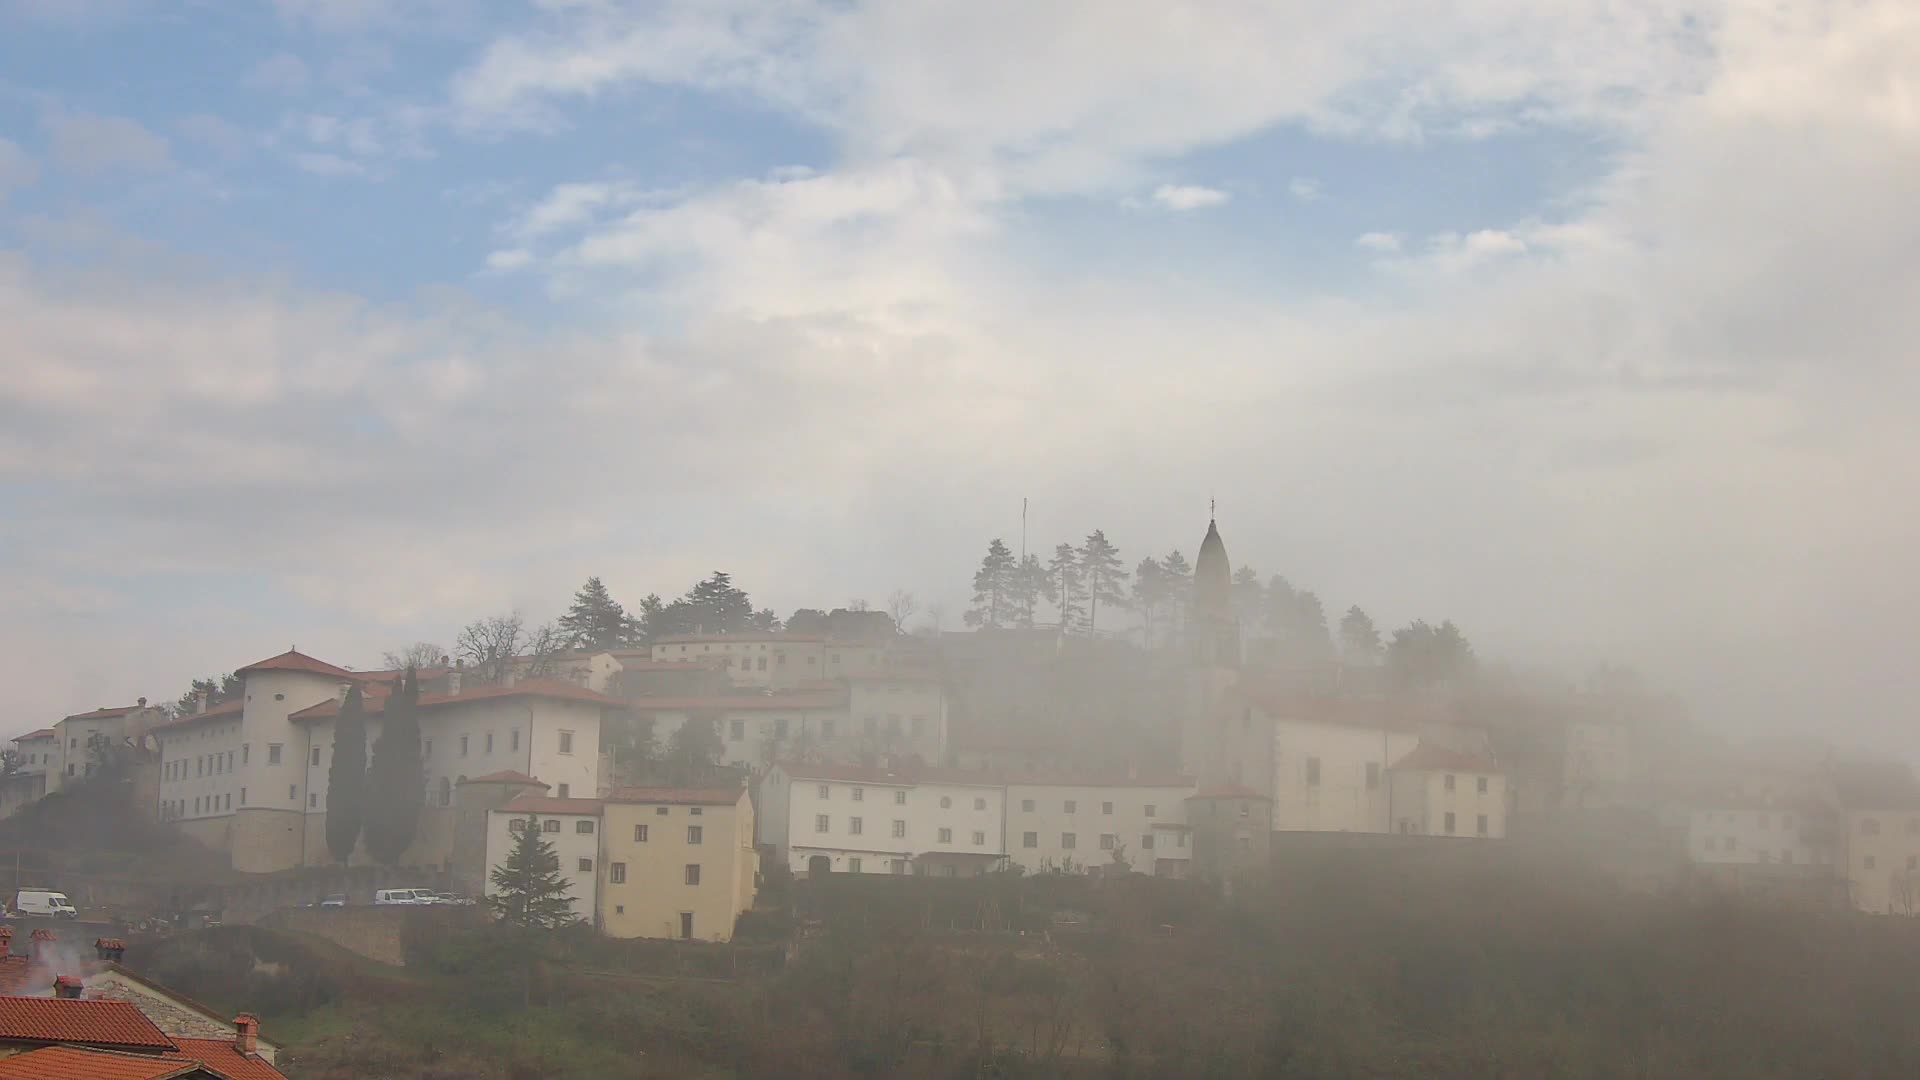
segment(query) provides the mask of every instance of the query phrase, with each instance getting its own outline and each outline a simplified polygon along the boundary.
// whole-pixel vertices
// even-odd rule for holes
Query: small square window
[[[817,785],[817,798],[821,800],[826,800],[830,798],[830,785],[824,784]]]
[[[1157,809],[1155,804],[1146,804],[1144,807],[1144,818],[1152,819],[1157,816]]]
[[[655,812],[656,816],[668,816],[670,812],[670,808],[666,806],[660,806],[655,808]]]
[[[269,749],[268,762],[271,765],[277,765],[281,763],[282,751],[282,744],[269,744],[268,751]]]
[[[905,838],[906,834],[906,821],[897,819],[892,822],[892,836],[895,838]]]
[[[1061,848],[1068,850],[1072,850],[1076,848],[1077,840],[1076,834],[1072,833],[1063,833],[1061,836]]]
[[[986,836],[984,831],[976,830],[972,834],[972,844],[976,846],[984,846],[986,842]]]
[[[644,823],[634,825],[634,842],[641,843],[649,842],[649,825]]]
[[[864,788],[855,787],[851,789],[850,801],[859,802],[864,801]]]
[[[1112,834],[1101,834],[1099,842],[1101,850],[1109,851],[1114,850],[1117,842],[1117,837]]]
[[[894,801],[896,805],[905,805],[907,800],[906,795],[908,794],[903,790],[896,790],[894,793]]]
[[[1023,833],[1023,847],[1030,849],[1037,848],[1037,832],[1028,831]]]
[[[684,881],[687,886],[698,886],[701,882],[701,868],[699,864],[686,864],[684,872]]]
[[[686,843],[689,845],[700,845],[703,841],[703,827],[698,825],[689,825],[687,828]]]
[[[573,753],[573,732],[569,731],[560,731],[558,734],[558,753],[569,755]]]
[[[1102,815],[1111,815],[1114,811],[1114,805],[1111,801],[1102,802]]]
[[[698,806],[691,806],[688,810],[689,816],[703,816],[703,808]]]
[[[850,817],[848,821],[848,830],[851,835],[862,835],[863,831],[863,818],[857,817]]]
[[[1444,777],[1444,789],[1447,791],[1455,791],[1455,776],[1452,774],[1446,774]]]
[[[1489,779],[1483,776],[1477,778],[1476,783],[1477,792],[1483,794],[1488,793],[1489,789]]]
[[[979,797],[974,798],[974,809],[977,811],[984,811],[987,807],[985,798]]]
[[[856,874],[861,873],[863,869],[862,859],[858,857],[849,857],[848,862],[848,872]]]
[[[830,815],[821,814],[815,816],[815,829],[816,833],[825,833],[830,831]]]
[[[578,859],[578,870],[581,872],[591,872],[593,869],[593,861],[591,858],[583,857]]]
[[[1077,812],[1077,800],[1066,800],[1064,803],[1064,811],[1069,814]]]
[[[1141,837],[1140,848],[1144,851],[1150,851],[1154,849],[1154,838],[1152,834],[1143,834]]]
[[[1022,812],[1031,813],[1035,811],[1035,801],[1031,799],[1022,800]]]
[[[622,862],[612,862],[609,867],[609,880],[611,884],[622,884],[626,882],[626,864]]]
[[[942,844],[952,844],[952,829],[947,827],[938,828],[938,842]]]
[[[587,835],[595,832],[595,823],[591,820],[583,819],[576,822],[576,826],[575,830],[577,834]]]

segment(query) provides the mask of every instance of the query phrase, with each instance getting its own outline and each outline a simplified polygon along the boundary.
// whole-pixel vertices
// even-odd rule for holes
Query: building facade
[[[1114,866],[1159,876],[1184,877],[1192,856],[1186,818],[1187,800],[1196,790],[1186,778],[1058,778],[1009,781],[1005,790],[1008,859],[1030,873],[1057,871],[1101,871]]]
[[[761,821],[759,839],[798,876],[832,873],[925,874],[935,876],[969,876],[998,868],[1005,861],[1005,789],[994,779],[958,770],[921,767],[893,769],[844,765],[782,762],[769,769],[760,783]]]
[[[1499,839],[1506,837],[1508,803],[1505,771],[1494,760],[1423,742],[1392,766],[1391,802],[1389,810],[1396,834]]]

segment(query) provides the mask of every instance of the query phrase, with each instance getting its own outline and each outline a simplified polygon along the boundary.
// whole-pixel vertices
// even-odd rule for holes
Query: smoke
[[[86,974],[82,954],[71,946],[56,939],[51,941],[27,942],[27,950],[32,962],[28,977],[20,991],[20,996],[35,997],[52,997],[55,980],[62,975],[84,979]]]

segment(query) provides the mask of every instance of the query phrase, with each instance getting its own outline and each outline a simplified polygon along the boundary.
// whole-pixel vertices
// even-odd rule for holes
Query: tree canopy
[[[973,606],[964,613],[964,621],[969,626],[979,628],[1002,628],[1012,622],[1014,596],[1019,586],[1016,580],[1020,568],[1016,558],[1001,538],[994,538],[989,544],[980,566],[973,578]]]
[[[361,688],[357,685],[350,687],[336,720],[327,785],[326,843],[335,861],[343,864],[349,861],[363,829],[367,796],[367,775],[366,716]]]
[[[574,898],[567,895],[572,887],[561,874],[559,859],[554,846],[544,838],[541,823],[536,815],[530,815],[514,832],[515,842],[502,863],[491,870],[490,880],[492,887],[485,901],[496,917],[505,926],[525,930],[551,930],[570,924],[579,917],[574,911]]]
[[[557,622],[570,648],[608,649],[637,644],[643,637],[641,621],[628,614],[622,605],[615,600],[599,577],[591,576],[576,593],[569,609]]]
[[[1087,604],[1086,627],[1090,630],[1096,629],[1100,605],[1104,603],[1112,607],[1123,607],[1126,599],[1123,589],[1126,580],[1125,573],[1117,548],[1108,541],[1103,530],[1097,529],[1086,537],[1077,554],[1078,568]]]
[[[368,795],[363,830],[369,855],[383,864],[395,865],[413,841],[425,793],[425,783],[417,711],[419,688],[417,672],[409,669],[388,699],[368,775]]]
[[[1386,672],[1391,683],[1401,689],[1421,689],[1465,679],[1476,669],[1476,660],[1471,644],[1450,620],[1435,627],[1422,620],[1417,620],[1395,632],[1386,650]]]

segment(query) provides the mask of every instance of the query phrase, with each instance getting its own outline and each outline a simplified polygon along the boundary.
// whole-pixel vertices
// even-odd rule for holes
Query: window
[[[1102,811],[1103,815],[1111,815],[1114,811],[1114,804],[1109,801],[1102,803]]]
[[[1176,847],[1183,848],[1187,847],[1187,836],[1184,832],[1176,833]]]
[[[578,859],[577,867],[580,872],[591,872],[593,869],[593,860],[588,857],[582,857]]]
[[[817,786],[817,798],[824,800],[830,799],[830,785],[822,784]]]
[[[470,737],[462,734],[459,738],[459,752],[462,757],[468,756]]]
[[[1452,774],[1446,774],[1444,777],[1444,789],[1450,792],[1455,790],[1455,776]]]
[[[510,729],[510,749],[514,751],[518,750],[520,746],[520,732],[518,728]]]
[[[938,828],[938,842],[942,844],[952,844],[952,829],[947,827]]]
[[[703,812],[703,808],[698,806],[689,807],[688,812],[690,816],[702,816]]]
[[[862,835],[863,831],[863,818],[857,817],[850,817],[848,821],[848,830],[851,835]]]
[[[756,665],[756,669],[760,671],[765,671],[767,667],[766,657],[762,656],[757,658]]]
[[[689,845],[701,845],[703,842],[703,826],[697,825],[687,825],[686,842]]]
[[[974,809],[977,811],[983,811],[987,809],[986,799],[982,797],[976,797],[974,800]]]
[[[486,754],[492,754],[494,747],[494,733],[490,731],[484,735],[484,745]]]
[[[972,844],[976,846],[984,846],[986,842],[986,835],[984,831],[976,830],[972,834]]]
[[[1487,815],[1482,814],[1477,816],[1477,834],[1481,836],[1485,836],[1489,835],[1489,824]]]
[[[849,857],[848,862],[848,872],[856,874],[863,872],[863,863],[861,858],[857,857]],[[762,666],[764,666],[764,660],[762,660]]]
[[[735,719],[730,722],[730,735],[733,740],[737,741],[745,739],[745,719]]]
[[[864,788],[855,787],[851,789],[850,801],[859,802],[864,802]]]
[[[317,794],[313,793],[309,793],[309,809],[317,808]]]
[[[542,827],[542,832],[549,833],[560,833],[560,823],[558,819],[551,819],[541,823]]]
[[[517,834],[524,831],[526,824],[525,819],[514,818],[509,820],[508,824],[509,832]]]
[[[1114,850],[1117,842],[1117,837],[1112,834],[1101,834],[1099,841],[1101,850],[1109,851]]]
[[[951,797],[943,796],[940,800],[940,808],[945,809],[950,809],[952,805]]]
[[[896,790],[894,793],[894,803],[897,805],[905,805],[907,800],[906,795],[907,793],[903,790]]]
[[[1867,870],[1872,870],[1876,868],[1876,861],[1875,857],[1871,855],[1866,855],[1863,860],[1863,868]]]
[[[1072,850],[1076,848],[1077,836],[1073,833],[1063,833],[1061,836],[1061,848],[1068,850]]]
[[[560,731],[558,734],[558,753],[569,755],[573,753],[573,732],[569,731]]]
[[[1021,806],[1022,812],[1031,813],[1035,811],[1035,801],[1031,799],[1024,799]]]
[[[311,756],[310,764],[314,766],[320,765],[321,761],[321,749],[318,747],[312,747],[310,758]]]
[[[624,884],[626,880],[626,864],[622,862],[614,862],[609,865],[609,883],[614,884]]]
[[[1320,758],[1310,755],[1306,759],[1306,785],[1317,787],[1320,783]]]
[[[246,803],[247,799],[247,789],[243,786],[240,791],[240,800],[243,807]]]
[[[668,816],[670,812],[670,808],[666,806],[660,806],[655,808],[655,812],[656,816]]]
[[[623,904],[617,904],[615,907],[616,914],[624,914],[625,909]]]
[[[591,820],[583,819],[576,822],[575,830],[576,834],[587,835],[593,834],[595,830],[595,823]]]
[[[823,814],[815,816],[815,829],[817,833],[827,833],[830,829],[830,819],[829,815]]]
[[[1869,818],[1865,818],[1860,821],[1859,830],[1862,835],[1878,835],[1880,831],[1880,824],[1877,819]]]
[[[557,785],[557,798],[565,799],[570,797],[570,785],[566,783],[561,783]]]
[[[1023,833],[1023,847],[1029,849],[1037,848],[1037,832],[1028,831]]]
[[[633,840],[637,843],[644,843],[649,841],[649,825],[645,823],[639,823],[634,826],[634,831]]]
[[[423,757],[432,757],[433,742],[431,738],[423,740]]]
[[[891,835],[895,838],[906,838],[906,821],[897,819],[892,821]]]
[[[701,882],[700,864],[686,864],[684,871],[684,881],[687,886],[698,886]],[[683,913],[682,919],[683,929],[692,923],[690,914]]]
[[[277,765],[281,763],[282,749],[282,744],[269,744],[268,751],[268,765]]]
[[[1069,814],[1077,812],[1077,800],[1064,800],[1064,811]]]
[[[242,765],[248,764],[250,755],[250,744],[243,743],[241,747],[241,761]]]
[[[1450,835],[1455,833],[1455,816],[1453,812],[1447,812],[1444,817],[1444,831]]]
[[[1380,778],[1380,767],[1378,762],[1367,762],[1365,768],[1365,785],[1368,790],[1378,789]]]

